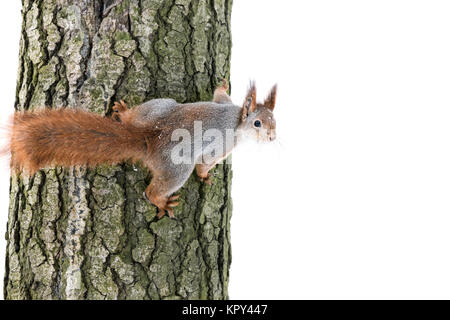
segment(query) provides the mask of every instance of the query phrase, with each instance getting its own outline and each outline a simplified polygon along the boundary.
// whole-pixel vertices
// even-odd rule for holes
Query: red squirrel
[[[33,174],[41,168],[58,165],[67,167],[77,165],[95,166],[101,164],[116,164],[126,160],[141,161],[152,173],[152,180],[145,190],[144,195],[150,202],[158,207],[158,218],[163,217],[167,210],[169,217],[174,218],[173,208],[178,205],[178,195],[173,195],[187,180],[194,169],[201,180],[211,185],[210,169],[227,156],[235,145],[244,137],[265,141],[273,141],[276,136],[276,124],[273,114],[276,98],[277,87],[275,85],[263,103],[256,103],[256,85],[251,84],[242,107],[234,105],[227,93],[228,86],[225,80],[215,89],[213,102],[201,102],[181,104],[172,99],[154,99],[129,109],[123,101],[114,104],[112,117],[105,117],[82,110],[65,109],[16,112],[14,116],[10,145],[12,168]],[[192,161],[174,164],[172,151],[179,142],[172,137],[176,129],[183,129],[193,137],[195,133],[195,123],[201,123],[203,133],[210,128],[223,135],[230,130],[234,133],[233,143],[225,146],[220,154],[211,155],[207,161],[203,160],[208,145],[203,142],[198,145],[190,143],[191,150],[187,155]],[[223,142],[216,139],[209,143],[221,148]]]

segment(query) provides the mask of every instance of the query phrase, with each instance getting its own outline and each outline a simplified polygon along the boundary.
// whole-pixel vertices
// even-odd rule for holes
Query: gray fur
[[[137,118],[141,121],[150,121],[155,118],[171,112],[178,104],[174,99],[168,98],[162,98],[160,99],[153,99],[142,104],[136,107],[138,114]]]
[[[216,141],[204,141],[203,144],[195,144],[193,135],[194,131],[194,121],[201,121],[202,125],[202,134],[209,129],[217,129],[223,136],[222,145],[223,154],[217,155],[217,160],[221,159],[234,148],[234,144],[226,146],[226,134],[227,128],[235,133],[240,123],[241,108],[231,103],[199,102],[194,103],[180,104],[172,99],[153,99],[136,107],[138,112],[137,119],[141,122],[163,130],[160,136],[161,144],[165,146],[159,153],[157,161],[153,158],[153,163],[149,163],[150,167],[156,169],[153,171],[163,173],[164,179],[159,182],[167,191],[168,195],[179,189],[186,181],[194,169],[196,162],[201,162],[202,155],[206,147],[218,146]],[[171,153],[174,147],[181,142],[171,140],[172,132],[176,129],[185,129],[189,131],[191,135],[191,145],[192,155],[190,164],[174,164],[171,158]],[[189,119],[185,117],[189,114]],[[216,163],[210,163],[211,166]]]
[[[252,86],[246,98],[247,106],[243,108],[233,104],[227,94],[224,86],[217,88],[214,94],[214,100],[210,102],[200,102],[181,104],[172,99],[153,99],[138,106],[132,111],[137,113],[134,121],[138,125],[149,126],[160,130],[159,136],[151,138],[154,145],[150,145],[148,159],[146,163],[153,173],[152,181],[146,192],[157,201],[163,197],[167,197],[180,188],[186,181],[197,165],[198,172],[203,180],[208,175],[208,171],[218,162],[229,154],[242,136],[266,141],[275,139],[275,121],[272,114],[273,104],[268,107],[262,104],[256,107],[255,94],[255,88]],[[178,156],[177,152],[189,152],[186,156],[189,163],[175,163],[172,158],[172,151]],[[182,145],[183,140],[177,138],[186,139],[190,138],[189,145]],[[164,204],[159,204],[160,209],[166,208]],[[174,131],[181,136],[173,137]],[[254,125],[256,120],[260,122],[258,126]],[[201,124],[201,131],[195,126]],[[211,155],[211,149],[218,153]],[[208,132],[213,137],[206,137]],[[202,135],[194,138],[194,134]]]

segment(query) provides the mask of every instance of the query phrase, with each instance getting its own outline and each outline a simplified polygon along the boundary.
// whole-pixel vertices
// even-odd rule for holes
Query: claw
[[[163,209],[159,209],[158,211],[157,218],[160,219],[165,215],[165,210]]]
[[[172,208],[178,206],[179,202],[177,201],[173,201],[175,202],[168,202],[167,207],[168,207]]]
[[[166,207],[166,211],[168,212],[169,217],[173,219],[174,217],[174,213],[173,209],[168,207],[167,209]]]
[[[160,219],[166,214],[166,210],[170,218],[175,218],[173,209],[169,206],[164,209],[159,209],[158,211],[157,218]]]
[[[167,212],[170,218],[174,218],[174,212],[173,208],[179,205],[179,201],[173,201],[176,200],[181,196],[179,195],[173,195],[167,199],[167,201],[164,206],[160,207],[157,204],[158,209],[157,218],[160,219],[165,215],[167,210]],[[153,204],[149,199],[146,192],[144,191],[143,195],[146,200]]]

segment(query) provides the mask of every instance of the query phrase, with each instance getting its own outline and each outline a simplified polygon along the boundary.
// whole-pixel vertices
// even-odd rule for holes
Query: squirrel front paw
[[[227,81],[224,77],[224,79],[222,79],[222,84],[218,87],[216,88],[219,89],[220,89],[226,92],[227,90],[228,92],[229,86]]]
[[[126,104],[123,100],[120,100],[118,103],[117,100],[112,108],[112,110],[115,112],[120,113],[125,111],[129,109],[128,108]]]

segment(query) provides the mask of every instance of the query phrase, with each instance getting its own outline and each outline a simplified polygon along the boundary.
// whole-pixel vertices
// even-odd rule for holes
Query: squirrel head
[[[242,107],[242,111],[241,122],[239,126],[239,130],[243,135],[252,137],[258,141],[269,142],[275,140],[276,136],[276,123],[273,112],[275,106],[277,89],[277,85],[273,86],[269,94],[262,104],[256,102],[256,88],[254,83],[251,83]]]

